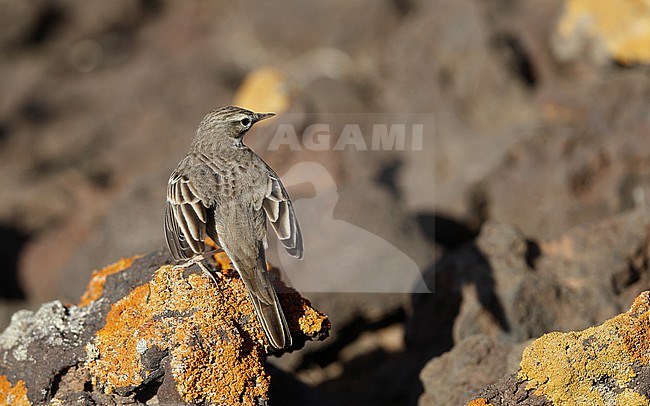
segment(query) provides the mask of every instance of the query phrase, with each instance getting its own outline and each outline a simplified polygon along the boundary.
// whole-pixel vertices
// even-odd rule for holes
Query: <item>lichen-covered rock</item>
[[[614,2],[607,0],[566,0],[565,9],[558,25],[554,46],[556,52],[560,58],[572,59],[586,51],[590,53],[591,58],[601,62],[607,58],[612,58],[623,64],[640,63],[650,63],[650,48],[648,44],[650,40],[650,5],[647,1],[633,0],[621,0]]]
[[[519,372],[509,376],[483,390],[473,402],[484,401],[495,406],[516,404],[527,405],[650,405],[650,291],[645,291],[637,298],[628,312],[619,315],[600,325],[581,331],[564,333],[556,332],[547,334],[535,341],[524,350]],[[505,400],[514,393],[519,393],[520,399]]]
[[[262,329],[255,317],[244,286],[224,254],[215,256],[218,286],[198,271],[172,268],[165,253],[159,251],[140,258],[125,259],[95,273],[79,305],[65,305],[58,301],[46,303],[37,312],[21,311],[13,316],[11,324],[0,337],[0,388],[5,404],[77,403],[82,404],[143,403],[153,399],[164,404],[190,402],[194,404],[267,404],[270,379],[263,363],[270,352]],[[275,284],[294,337],[294,345],[289,351],[302,347],[306,340],[326,338],[330,322],[296,292],[276,280]]]
[[[7,405],[11,405],[13,404],[18,405],[29,404],[29,401],[27,397],[27,391],[23,380],[19,380],[14,384],[12,385],[5,376],[0,376],[0,404]]]
[[[0,374],[15,386],[21,384],[28,390],[27,394],[32,402],[38,404],[51,400],[54,382],[58,376],[66,374],[67,370],[81,362],[85,357],[84,344],[90,341],[94,332],[92,327],[100,324],[101,303],[95,302],[84,308],[73,306],[66,306],[59,301],[54,301],[42,305],[37,312],[22,310],[14,314],[10,325],[0,337]]]

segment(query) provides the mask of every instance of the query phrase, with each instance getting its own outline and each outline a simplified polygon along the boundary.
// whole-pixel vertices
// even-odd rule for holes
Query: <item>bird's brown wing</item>
[[[207,209],[199,198],[196,190],[190,179],[175,170],[171,175],[168,183],[164,225],[167,244],[174,259],[179,260],[191,258],[197,254],[205,252],[206,225],[208,218]]]
[[[278,176],[272,170],[268,178],[267,189],[262,204],[267,217],[281,242],[289,254],[297,258],[302,259],[303,255],[303,241],[301,231],[290,198]]]

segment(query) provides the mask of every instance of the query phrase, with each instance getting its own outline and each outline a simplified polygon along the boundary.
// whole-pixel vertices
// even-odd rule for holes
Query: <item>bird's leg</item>
[[[174,266],[173,269],[185,269],[195,264],[199,264],[205,259],[210,256],[223,251],[220,247],[219,249],[214,249],[204,253],[197,255],[182,263]]]
[[[204,274],[208,276],[214,283],[219,293],[219,295],[223,296],[223,293],[221,287],[214,276],[212,272],[200,261],[196,264],[200,267]],[[218,274],[221,276],[221,272],[215,272]]]
[[[201,269],[205,275],[206,275],[211,279],[212,279],[217,287],[219,287],[218,283],[216,279],[212,273],[203,263],[199,261],[199,262],[196,263]]]
[[[219,285],[213,274],[202,262],[206,258],[219,252],[223,252],[222,248],[218,248],[212,250],[196,256],[181,264],[176,265],[173,269],[185,269],[195,264],[199,266],[203,273],[211,279],[215,284],[220,291]]]

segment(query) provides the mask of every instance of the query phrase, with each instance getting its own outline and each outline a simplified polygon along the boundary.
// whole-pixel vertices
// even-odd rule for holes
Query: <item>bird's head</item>
[[[236,146],[241,146],[243,136],[255,123],[275,115],[274,113],[256,113],[239,107],[227,106],[212,111],[206,115],[197,128],[196,138],[226,141],[232,142]]]

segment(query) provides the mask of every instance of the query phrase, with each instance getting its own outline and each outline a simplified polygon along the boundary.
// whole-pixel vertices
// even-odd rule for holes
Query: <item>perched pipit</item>
[[[174,260],[190,260],[181,266],[188,266],[196,262],[210,276],[209,272],[200,261],[210,254],[204,242],[207,235],[216,242],[228,255],[248,290],[250,298],[271,346],[276,349],[288,348],[293,341],[281,306],[266,269],[265,249],[267,245],[266,234],[266,219],[270,222],[280,241],[292,257],[303,258],[303,244],[301,232],[289,197],[279,177],[264,161],[242,142],[245,134],[256,122],[271,117],[272,113],[260,114],[236,107],[228,106],[210,112],[199,125],[189,151],[172,173],[168,182],[164,229],[167,243]]]

